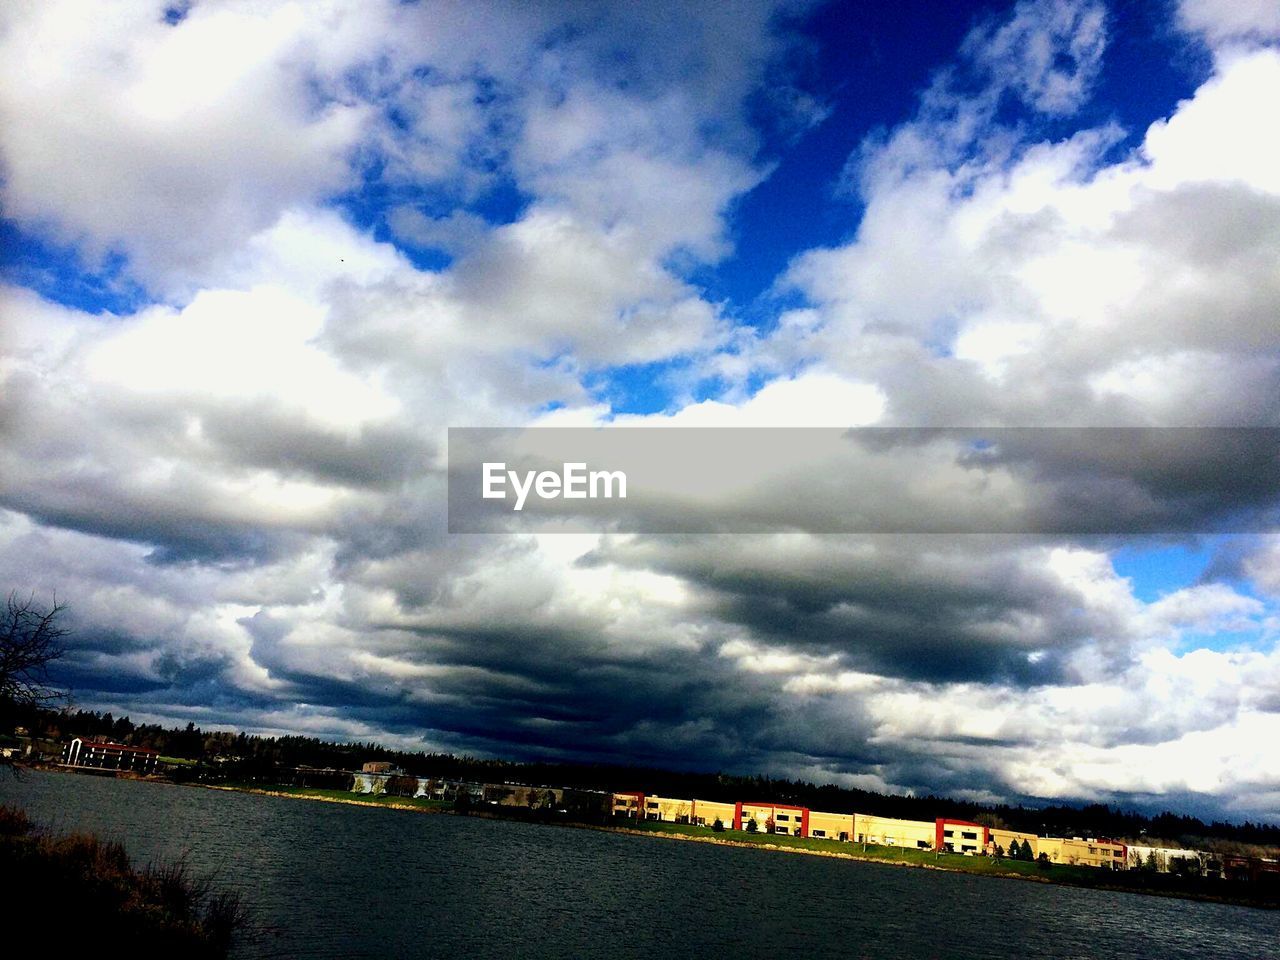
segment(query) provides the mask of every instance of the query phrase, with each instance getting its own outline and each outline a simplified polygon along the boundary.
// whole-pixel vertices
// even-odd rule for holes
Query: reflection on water
[[[518,958],[550,957],[673,958],[763,957],[842,958],[1123,958],[1260,958],[1275,957],[1280,915],[1259,910],[752,850],[628,837],[587,830],[355,807],[64,774],[30,774],[21,781],[0,777],[0,801],[24,806],[34,818],[59,830],[87,829],[124,842],[137,862],[186,855],[192,867],[244,892],[256,925],[237,952],[239,957]]]

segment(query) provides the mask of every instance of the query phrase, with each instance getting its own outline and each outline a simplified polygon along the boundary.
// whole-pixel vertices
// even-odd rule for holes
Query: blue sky
[[[528,425],[1134,427],[1276,426],[1280,420],[1276,261],[1280,251],[1280,19],[1265,0],[867,4],[758,0],[721,4],[214,2],[114,4],[107,16],[62,0],[0,13],[0,578],[14,589],[69,600],[77,639],[62,669],[80,704],[159,721],[294,732],[501,756],[631,759],[989,799],[1184,800],[1226,816],[1280,818],[1280,769],[1266,747],[1280,731],[1280,550],[1271,534],[1159,538],[825,536],[801,468],[764,449],[756,494],[775,531],[722,537],[448,535],[442,450],[448,427]],[[1033,471],[1006,464],[990,480],[1011,511],[1069,502],[1085,516],[1134,495],[1168,496],[1208,525],[1234,502],[1275,509],[1254,475],[1199,463],[1193,450],[1151,457],[1140,492],[1112,483],[1123,452],[1044,450]],[[966,508],[972,474],[958,458],[901,455],[864,476],[868,497],[931,489],[939,510]],[[802,507],[819,529],[787,526]]]

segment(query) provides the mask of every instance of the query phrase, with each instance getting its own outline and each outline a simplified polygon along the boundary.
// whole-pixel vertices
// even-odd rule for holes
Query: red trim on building
[[[735,803],[735,809],[733,823],[733,830],[742,830],[742,813],[743,803],[740,801]]]
[[[645,802],[646,794],[639,792],[635,792],[615,791],[615,796],[632,797],[636,799],[636,817],[637,821],[645,819]]]
[[[803,837],[808,837],[808,826],[809,808],[801,806],[787,804],[740,802],[736,804],[735,829],[741,829],[741,812],[743,807],[766,809],[770,811],[769,819],[773,821],[775,829],[777,825],[776,816],[778,810],[795,811],[800,812],[800,817]]]

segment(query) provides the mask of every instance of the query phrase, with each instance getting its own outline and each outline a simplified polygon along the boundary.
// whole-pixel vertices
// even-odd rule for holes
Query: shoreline
[[[887,854],[859,850],[825,849],[775,842],[781,838],[742,839],[723,835],[682,832],[692,828],[664,822],[646,828],[519,815],[514,808],[507,813],[481,807],[465,811],[455,811],[447,801],[414,802],[412,798],[372,799],[365,795],[318,788],[182,782],[159,776],[114,777],[173,787],[195,787],[200,789],[423,814],[476,817],[482,819],[589,830],[620,835],[696,843],[820,857],[903,868],[914,868],[949,873],[1173,899],[1188,900],[1272,911],[1280,909],[1280,901],[1261,898],[1235,897],[1200,891],[1160,889],[1110,882],[1094,868],[1054,865],[1054,874],[1023,872],[1001,868],[1004,861],[948,855],[953,862],[928,862],[913,856],[913,849]],[[29,769],[86,776],[74,769],[60,766],[30,765]]]
[[[219,784],[192,783],[175,785],[272,797],[436,815],[460,816],[589,830],[628,836],[679,841],[868,863],[901,868],[911,868],[988,878],[1010,880],[1172,899],[1190,900],[1266,910],[1280,910],[1280,902],[1222,896],[1194,891],[1154,890],[1114,883],[1073,881],[1072,877],[1024,873],[999,869],[972,869],[960,864],[919,862],[902,857],[865,852],[817,849],[758,840],[684,833],[660,829],[639,829],[634,827],[512,816],[485,809],[458,812],[445,805],[429,806],[405,802],[360,799],[361,795],[346,797],[307,792],[310,788],[290,790]],[[1085,880],[1094,880],[1091,873]]]

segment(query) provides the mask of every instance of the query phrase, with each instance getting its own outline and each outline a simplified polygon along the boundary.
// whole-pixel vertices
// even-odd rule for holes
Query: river
[[[193,868],[243,892],[254,922],[234,953],[239,958],[568,958],[589,957],[708,960],[716,958],[1001,958],[1026,956],[1077,960],[1277,957],[1280,914],[1261,910],[747,849],[619,835],[589,830],[341,805],[58,773],[27,773],[21,781],[0,774],[0,802],[17,805],[54,830],[89,830],[123,842],[137,863],[186,856]]]

